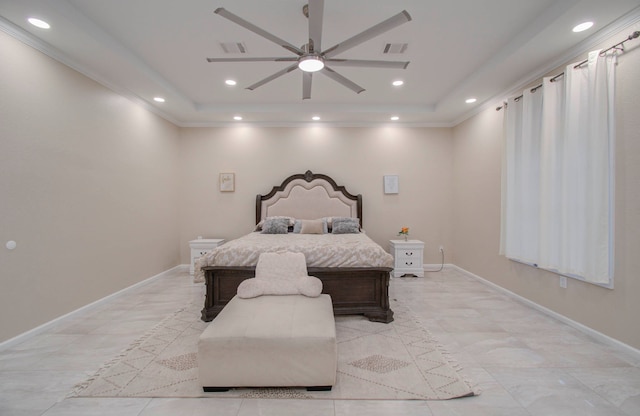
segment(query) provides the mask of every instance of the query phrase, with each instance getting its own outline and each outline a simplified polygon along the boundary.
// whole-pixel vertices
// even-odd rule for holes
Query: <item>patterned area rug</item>
[[[395,322],[389,324],[373,323],[360,316],[336,316],[336,324],[339,358],[337,383],[330,392],[309,392],[301,388],[261,388],[233,389],[227,392],[204,393],[198,382],[197,355],[197,339],[208,324],[200,320],[200,305],[192,305],[169,316],[134,343],[118,357],[106,364],[90,379],[76,386],[70,397],[203,397],[341,399],[394,399],[441,400],[476,395],[470,383],[461,375],[461,370],[408,310],[394,301]]]

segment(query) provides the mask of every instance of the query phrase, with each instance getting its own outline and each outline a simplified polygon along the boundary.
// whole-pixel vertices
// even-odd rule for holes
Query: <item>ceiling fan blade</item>
[[[321,44],[324,8],[324,0],[309,0],[308,4],[309,36],[309,52],[312,53],[321,51]]]
[[[297,63],[295,64],[290,66],[282,70],[277,72],[270,76],[247,87],[246,88],[246,89],[251,90],[253,90],[273,80],[294,70],[297,68]]]
[[[296,54],[300,56],[304,54],[303,50],[268,32],[230,12],[223,8],[218,8],[213,12],[247,29],[271,41]]]
[[[207,61],[211,63],[216,62],[262,62],[266,61],[273,62],[291,62],[298,61],[298,57],[269,57],[261,58],[255,57],[257,58],[206,58]]]
[[[366,90],[333,70],[325,66],[321,71],[323,74],[346,87],[359,94]]]
[[[328,59],[324,61],[332,66],[355,67],[384,68],[395,69],[406,69],[410,62],[394,61],[366,60],[342,59]]]
[[[312,75],[312,73],[302,71],[303,77],[303,100],[306,99],[310,99],[311,97]]]
[[[402,24],[412,20],[410,15],[405,9],[403,11],[380,23],[326,50],[322,54],[325,58],[329,58],[345,51],[394,28]]]

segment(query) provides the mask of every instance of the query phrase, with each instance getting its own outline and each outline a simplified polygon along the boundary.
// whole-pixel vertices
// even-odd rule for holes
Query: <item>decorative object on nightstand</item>
[[[398,277],[410,275],[418,277],[424,277],[423,257],[424,247],[424,242],[417,240],[390,240],[390,251],[394,258],[394,269],[392,273],[392,277]]]
[[[195,264],[199,258],[215,248],[225,242],[225,239],[207,239],[197,238],[199,239],[189,241],[191,254],[190,255],[191,260],[190,265],[190,275],[194,275],[195,268]]]
[[[399,231],[398,236],[403,236],[405,241],[408,241],[409,232],[409,228],[407,227],[402,227],[400,233]]]

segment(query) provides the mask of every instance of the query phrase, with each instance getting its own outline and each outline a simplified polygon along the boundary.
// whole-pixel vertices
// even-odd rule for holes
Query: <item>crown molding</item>
[[[470,118],[488,109],[501,105],[508,97],[520,94],[524,88],[538,81],[541,81],[543,77],[568,64],[577,56],[586,54],[601,44],[617,36],[628,35],[626,31],[633,31],[633,27],[640,24],[640,5],[628,13],[581,42],[556,59],[545,64],[534,70],[526,76],[515,83],[508,89],[486,100],[480,105],[452,121],[452,126],[456,126]]]

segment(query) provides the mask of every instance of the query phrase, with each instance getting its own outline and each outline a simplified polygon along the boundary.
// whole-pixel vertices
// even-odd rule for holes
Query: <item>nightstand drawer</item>
[[[199,258],[205,255],[212,250],[226,241],[223,239],[197,239],[189,242],[191,251],[190,256],[191,259],[190,264],[190,274],[193,275],[195,271],[195,265]]]
[[[395,259],[395,267],[408,267],[412,268],[417,267],[421,267],[422,265],[422,260],[421,256],[417,256],[415,257],[399,257]]]
[[[202,256],[206,254],[216,247],[212,247],[214,248],[206,249],[191,249],[191,258],[193,259],[197,259]]]
[[[422,257],[423,251],[422,249],[418,250],[414,249],[405,249],[399,248],[397,249],[396,250],[396,255],[401,258],[417,258]]]

